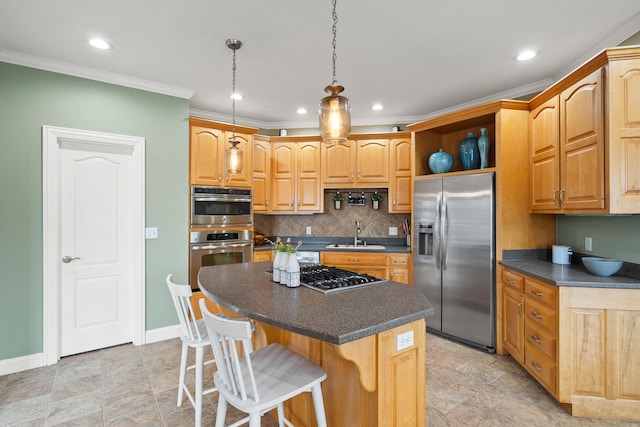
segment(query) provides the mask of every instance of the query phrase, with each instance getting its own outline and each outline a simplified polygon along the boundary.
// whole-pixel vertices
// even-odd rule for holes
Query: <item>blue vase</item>
[[[450,171],[453,164],[453,157],[451,154],[440,149],[438,152],[431,154],[428,160],[428,165],[433,174],[445,173]]]
[[[480,157],[480,169],[484,169],[488,167],[488,156],[490,145],[490,139],[487,133],[487,128],[480,128],[481,135],[478,139],[477,143]]]
[[[480,154],[478,149],[477,140],[474,132],[467,132],[467,138],[460,142],[459,147],[459,155],[463,170],[479,169],[480,163]]]

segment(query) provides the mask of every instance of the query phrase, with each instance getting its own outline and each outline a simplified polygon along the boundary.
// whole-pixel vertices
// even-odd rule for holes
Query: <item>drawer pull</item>
[[[394,260],[393,263],[398,264],[405,264],[406,262],[406,260]]]
[[[544,343],[543,342],[540,338],[535,335],[531,335],[531,339],[537,343],[540,344]]]
[[[542,297],[543,295],[543,293],[541,293],[533,289],[531,289],[531,293],[535,295],[535,296]]]
[[[519,302],[517,306],[518,308],[518,313],[519,317],[522,317],[522,302]]]
[[[542,367],[541,367],[534,361],[532,361],[531,364],[536,370],[541,371],[543,370]]]
[[[531,314],[535,317],[539,319],[543,319],[543,316],[539,314],[535,311],[532,311]]]
[[[507,277],[506,280],[507,283],[510,284],[515,284],[515,280],[509,277]]]
[[[353,258],[348,261],[352,262],[358,262],[361,260]]]

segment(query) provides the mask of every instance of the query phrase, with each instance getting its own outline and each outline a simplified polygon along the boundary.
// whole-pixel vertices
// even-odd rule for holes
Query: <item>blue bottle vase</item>
[[[488,156],[490,145],[490,139],[487,133],[487,128],[480,128],[481,135],[478,139],[477,143],[480,157],[480,168],[483,169],[489,167],[488,160]]]
[[[467,138],[460,142],[459,147],[459,155],[461,163],[463,169],[466,170],[478,169],[480,166],[480,155],[479,151],[476,137],[474,132],[467,132]]]

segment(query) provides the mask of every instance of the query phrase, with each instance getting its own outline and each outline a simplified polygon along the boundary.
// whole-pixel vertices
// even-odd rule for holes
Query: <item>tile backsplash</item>
[[[363,238],[382,237],[404,237],[402,226],[405,217],[410,220],[410,214],[388,214],[388,196],[387,192],[381,192],[383,199],[378,210],[374,210],[368,196],[364,205],[348,205],[345,199],[342,203],[342,209],[338,210],[334,209],[334,203],[331,198],[335,191],[324,193],[324,213],[309,215],[272,215],[258,214],[254,215],[255,228],[270,236],[279,235],[289,235],[302,236],[306,235],[306,227],[312,227],[312,232],[310,236],[345,237],[353,236],[354,224],[356,220],[360,221],[361,231],[359,236]],[[397,236],[389,236],[389,227],[397,227],[398,232]],[[356,195],[361,190],[353,190]]]

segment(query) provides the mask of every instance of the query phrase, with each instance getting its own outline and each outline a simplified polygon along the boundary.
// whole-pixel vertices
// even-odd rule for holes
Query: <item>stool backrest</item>
[[[191,341],[202,341],[202,335],[198,327],[193,307],[191,301],[192,291],[189,285],[173,283],[172,276],[170,273],[165,280],[167,284],[173,300],[180,323],[183,330],[183,334],[188,337]]]
[[[200,306],[207,329],[220,377],[227,390],[245,401],[249,399],[260,402],[250,355],[253,351],[251,325],[248,320],[234,320],[212,314],[207,308],[204,299],[200,299]],[[240,357],[239,350],[240,347],[243,357]]]

